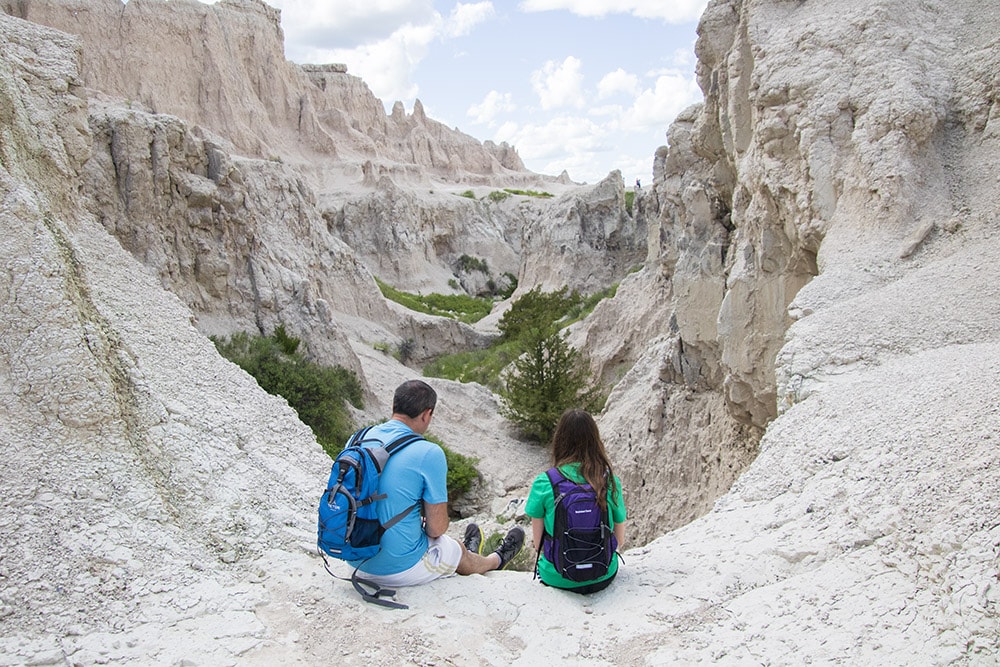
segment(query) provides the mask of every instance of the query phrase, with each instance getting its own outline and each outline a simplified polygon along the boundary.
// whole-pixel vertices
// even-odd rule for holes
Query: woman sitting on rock
[[[593,417],[585,410],[569,409],[562,414],[552,440],[552,467],[535,478],[525,506],[525,513],[532,518],[533,543],[537,552],[536,575],[546,585],[583,594],[592,593],[607,588],[618,572],[619,560],[615,549],[623,542],[626,511],[619,479],[615,476]]]

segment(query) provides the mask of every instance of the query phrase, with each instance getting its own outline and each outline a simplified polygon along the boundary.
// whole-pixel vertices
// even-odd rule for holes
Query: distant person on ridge
[[[535,478],[525,505],[525,513],[532,518],[532,538],[537,553],[536,575],[546,585],[582,594],[597,592],[609,586],[617,574],[619,563],[617,549],[624,539],[626,512],[620,481],[614,474],[595,420],[587,411],[570,408],[562,414],[552,439],[552,467]]]
[[[383,534],[380,551],[370,559],[351,563],[370,581],[377,585],[394,587],[419,585],[457,573],[461,575],[478,574],[505,568],[522,548],[525,535],[520,527],[512,527],[495,552],[481,556],[482,536],[481,531],[466,531],[465,545],[445,534],[449,526],[446,483],[447,463],[441,446],[426,440],[419,440],[406,446],[390,457],[381,474],[379,491],[388,496],[377,503],[379,517],[383,522],[417,503],[422,511],[412,511]],[[395,390],[391,418],[372,428],[368,434],[387,444],[402,435],[413,433],[423,435],[428,429],[437,400],[435,390],[422,380],[409,380]]]

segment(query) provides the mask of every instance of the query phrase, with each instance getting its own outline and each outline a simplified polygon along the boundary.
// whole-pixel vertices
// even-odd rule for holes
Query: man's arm
[[[431,504],[424,502],[425,530],[429,538],[436,538],[446,533],[450,523],[448,514],[447,503],[441,503]]]

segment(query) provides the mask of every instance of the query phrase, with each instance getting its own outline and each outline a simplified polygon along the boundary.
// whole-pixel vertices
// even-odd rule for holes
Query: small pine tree
[[[545,330],[533,330],[525,339],[526,352],[513,363],[514,369],[505,377],[505,387],[501,394],[501,412],[530,438],[544,444],[550,440],[561,413],[568,408],[577,407],[591,411],[599,410],[601,401],[598,388],[593,385],[589,370],[578,350],[569,345],[562,334],[556,332],[545,334]]]

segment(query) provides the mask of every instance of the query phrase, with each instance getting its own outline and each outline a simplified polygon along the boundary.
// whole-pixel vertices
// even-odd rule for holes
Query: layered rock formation
[[[456,282],[467,282],[471,291],[539,265],[570,287],[592,292],[621,277],[644,251],[644,234],[625,215],[620,182],[595,190],[599,206],[587,189],[567,194],[557,206],[566,210],[572,241],[584,255],[544,256],[545,242],[525,251],[522,239],[547,226],[549,201],[514,195],[505,202],[489,198],[506,185],[566,190],[565,182],[526,171],[512,147],[479,142],[426,117],[419,102],[409,116],[398,102],[388,116],[364,83],[337,65],[300,67],[283,59],[278,13],[258,0],[227,0],[217,3],[107,0],[95,3],[60,1],[39,3],[7,2],[1,5],[10,14],[71,32],[81,37],[81,77],[91,108],[94,150],[86,169],[92,211],[114,235],[195,312],[203,332],[224,335],[240,330],[271,331],[278,322],[305,340],[315,359],[361,370],[343,335],[393,348],[412,339],[415,363],[446,352],[485,345],[489,338],[462,325],[391,312],[378,294],[370,275],[409,291],[451,292]],[[484,261],[490,271],[479,280],[457,274],[462,256]],[[476,199],[455,196],[476,187]],[[169,62],[155,54],[170,52]],[[451,180],[462,184],[450,192]]]
[[[655,160],[656,182],[637,197],[635,217],[625,216],[615,176],[590,189],[541,180],[557,194],[549,201],[488,196],[517,177],[490,166],[479,173],[441,160],[442,137],[375,161],[362,147],[386,128],[433,121],[379,109],[366,118],[364,85],[335,68],[290,68],[293,83],[252,83],[256,61],[280,53],[276,19],[265,4],[224,0],[211,8],[190,3],[3,2],[0,16],[0,476],[3,480],[0,663],[65,664],[994,664],[998,646],[997,545],[1000,483],[995,475],[1000,414],[1000,292],[984,275],[999,258],[996,17],[975,0],[940,5],[905,0],[818,3],[779,0],[713,0],[700,23],[699,79],[707,98],[673,125]],[[646,265],[570,334],[615,388],[601,417],[602,431],[624,482],[631,513],[629,550],[618,583],[600,595],[581,601],[531,582],[516,571],[453,579],[399,593],[411,611],[388,612],[362,604],[349,585],[329,580],[311,551],[316,482],[329,463],[291,410],[218,356],[204,335],[285,322],[323,357],[362,371],[372,393],[363,419],[384,416],[389,389],[409,372],[371,347],[371,339],[421,341],[422,355],[485,341],[488,336],[437,318],[415,317],[381,301],[370,275],[439,287],[463,253],[518,273],[524,287],[565,282],[585,289],[619,279],[644,256]],[[112,11],[114,36],[127,45],[156,17],[168,37],[194,16],[205,34],[204,62],[224,63],[213,39],[254,58],[205,86],[220,96],[269,109],[263,135],[248,121],[224,123],[225,107],[211,102],[192,119],[152,112],[151,104],[186,98],[175,84],[157,76],[128,79],[99,58],[101,21]],[[479,456],[493,495],[506,502],[544,465],[544,452],[517,442],[496,414],[496,401],[485,389],[438,382],[442,398],[434,429],[461,452]],[[300,170],[288,100],[311,88],[361,106],[337,120],[333,111],[309,130],[316,145],[319,128],[340,127],[355,156]],[[82,12],[80,39],[20,19],[64,26]],[[475,200],[442,186],[461,172]],[[343,183],[369,189],[351,198]]]
[[[128,102],[132,108],[174,115],[227,139],[243,155],[267,159],[280,157],[299,166],[337,157],[337,170],[347,168],[360,180],[363,161],[372,160],[375,168],[399,178],[441,178],[489,183],[495,178],[538,182],[538,176],[526,172],[515,150],[506,145],[485,144],[426,117],[419,102],[408,116],[399,104],[387,116],[382,104],[359,78],[349,75],[343,66],[299,66],[284,60],[280,12],[259,0],[223,0],[211,6],[192,0],[135,0],[124,4],[119,0],[58,0],[41,2],[3,1],[0,6],[6,13],[80,36],[82,44],[81,80],[86,87]],[[190,39],[194,30],[200,38]]]

